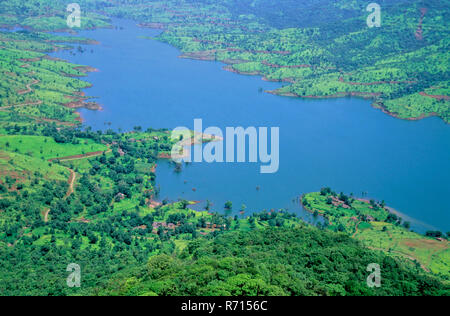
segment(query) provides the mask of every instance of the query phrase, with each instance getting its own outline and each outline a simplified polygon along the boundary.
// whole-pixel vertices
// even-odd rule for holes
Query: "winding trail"
[[[84,154],[79,155],[56,158],[48,159],[48,161],[52,162],[56,160],[57,161],[67,161],[86,158],[92,157],[100,155],[104,153],[111,152],[111,149],[104,151],[92,152]],[[77,176],[75,171],[67,167],[66,168],[70,173],[70,174],[68,179],[69,187],[64,198],[65,199],[66,199],[72,195],[75,191],[75,184]],[[44,222],[48,222],[48,216],[50,212],[50,209],[47,209],[44,214]]]
[[[40,81],[36,79],[32,79],[34,80],[30,83],[26,85],[26,89],[22,90],[18,90],[20,91],[16,92],[20,95],[27,94],[33,92],[33,89],[30,87],[33,85],[39,84],[40,82]]]
[[[70,174],[68,179],[69,187],[65,196],[64,199],[66,199],[71,195],[74,193],[74,187],[76,179],[76,172],[73,170],[69,168],[66,169],[69,170]],[[50,212],[50,209],[47,209],[44,214],[44,222],[47,223],[48,221],[48,216]]]
[[[13,107],[30,106],[36,105],[40,105],[44,102],[41,100],[37,100],[39,101],[31,101],[20,104],[10,105],[11,106],[0,107],[0,111],[1,111],[13,108]],[[22,95],[30,93],[34,91],[31,87],[33,85],[39,84],[40,82],[39,80],[35,79],[33,79],[32,82],[26,85],[26,89],[17,91],[18,96],[19,95]],[[34,74],[34,72],[32,72],[30,73]],[[21,67],[24,66],[23,64]]]
[[[359,220],[356,224],[355,227],[355,231],[351,237],[354,238],[358,232],[358,228],[359,224],[363,221]]]
[[[50,211],[50,209],[47,209],[44,214],[44,222],[47,223],[48,221],[48,215]]]
[[[70,172],[69,181],[68,179],[69,186],[68,190],[65,196],[65,198],[67,198],[72,194],[74,193],[74,186],[76,179],[76,172],[69,168],[68,169]]]

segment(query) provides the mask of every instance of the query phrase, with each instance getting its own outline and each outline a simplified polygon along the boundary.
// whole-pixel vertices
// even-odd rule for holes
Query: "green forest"
[[[96,71],[95,65],[77,65],[48,56],[49,52],[65,49],[83,49],[78,45],[95,42],[86,38],[56,35],[48,31],[67,30],[65,6],[73,1],[55,0],[0,0],[0,27],[22,27],[18,32],[0,31],[0,295],[261,295],[278,296],[301,295],[321,296],[350,295],[449,295],[449,264],[448,233],[430,232],[425,236],[414,233],[381,202],[363,201],[327,189],[302,196],[303,206],[317,216],[324,216],[326,224],[313,226],[286,211],[246,210],[243,206],[239,215],[231,215],[233,204],[207,206],[201,211],[192,210],[193,201],[160,201],[158,180],[155,173],[158,161],[168,156],[174,143],[168,130],[137,126],[129,132],[97,131],[82,127],[77,108],[100,109],[81,90],[90,86],[86,73]],[[272,93],[305,98],[355,96],[373,99],[373,105],[398,118],[416,119],[434,115],[449,123],[450,113],[448,78],[448,26],[445,18],[449,3],[437,1],[379,1],[384,8],[382,28],[367,28],[365,1],[321,1],[180,0],[158,1],[126,0],[79,0],[87,19],[82,20],[81,29],[112,27],[109,17],[133,18],[143,27],[164,29],[158,39],[181,49],[182,57],[226,62],[226,70],[262,76],[266,79],[285,82],[285,86]],[[379,263],[383,272],[382,288],[369,288],[366,284],[369,263]],[[75,262],[82,267],[82,288],[68,288],[66,266]]]

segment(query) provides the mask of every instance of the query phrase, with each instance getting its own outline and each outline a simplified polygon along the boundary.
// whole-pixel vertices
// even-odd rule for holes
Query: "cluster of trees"
[[[441,238],[446,236],[440,231],[427,231],[425,234],[426,236],[430,237]],[[448,236],[450,236],[448,232],[447,235]]]
[[[399,263],[395,260],[371,252],[345,236],[307,226],[287,211],[265,211],[253,214],[244,219],[217,213],[199,216],[188,209],[189,202],[183,200],[174,204],[164,204],[142,214],[146,196],[142,187],[145,181],[153,183],[152,172],[137,170],[137,160],[154,161],[162,143],[167,144],[165,133],[140,135],[140,141],[133,139],[134,134],[123,134],[61,129],[66,138],[89,139],[109,144],[113,152],[89,159],[90,167],[82,169],[75,192],[66,198],[68,183],[42,180],[36,185],[12,192],[2,184],[1,214],[0,233],[0,278],[5,281],[0,286],[2,293],[9,294],[53,295],[98,294],[221,295],[440,295],[444,290],[439,282]],[[365,284],[365,268],[367,260],[381,263],[386,270],[385,283],[382,290],[369,289]],[[83,288],[71,290],[65,286],[65,265],[75,261],[83,267]],[[120,211],[114,210],[116,193],[123,193],[126,200],[142,202]],[[124,289],[109,283],[137,277],[138,281],[130,288]],[[178,252],[174,240],[190,241],[182,253]],[[41,211],[49,208],[49,221],[44,223]],[[51,136],[54,131],[52,126],[43,128],[41,132]],[[201,230],[207,231],[214,227],[206,237],[197,233]],[[156,235],[152,232],[155,221],[159,224]],[[325,196],[334,192],[326,188],[322,191]],[[105,179],[113,183],[112,187],[104,186]],[[232,210],[232,204],[227,202],[226,207]],[[158,265],[167,265],[158,271]],[[170,223],[175,227],[167,228]]]
[[[111,282],[100,289],[94,290],[102,295],[270,295],[443,295],[448,294],[444,286],[432,278],[426,276],[416,268],[407,268],[401,265],[394,259],[362,248],[358,243],[346,236],[310,227],[303,227],[298,229],[275,228],[260,229],[248,232],[226,232],[212,239],[197,239],[189,243],[183,252],[175,256],[159,255],[150,258],[146,265],[117,278],[113,278]],[[379,263],[383,272],[382,288],[369,288],[366,283],[368,265],[375,262]],[[135,282],[125,282],[130,279]]]

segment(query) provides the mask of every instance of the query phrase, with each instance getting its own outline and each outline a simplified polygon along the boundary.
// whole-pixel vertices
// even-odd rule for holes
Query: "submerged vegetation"
[[[379,295],[448,295],[448,240],[417,235],[382,205],[335,194],[331,190],[304,195],[304,206],[329,220],[328,229],[308,225],[289,212],[249,210],[243,204],[240,216],[230,216],[231,202],[222,207],[207,204],[204,211],[194,211],[190,201],[158,201],[159,189],[155,173],[158,160],[168,156],[173,144],[168,131],[136,127],[131,133],[95,132],[89,128],[81,129],[76,107],[99,108],[80,91],[90,83],[79,79],[95,69],[50,58],[48,52],[91,41],[85,38],[60,36],[42,32],[65,29],[66,1],[27,0],[0,1],[0,26],[27,28],[16,32],[0,31],[0,287],[1,295]],[[273,11],[269,1],[114,1],[78,0],[86,15],[81,28],[110,26],[105,15],[134,18],[144,26],[165,28],[159,39],[181,48],[184,57],[226,61],[229,70],[252,74],[263,74],[267,79],[290,82],[277,94],[321,97],[351,95],[370,96],[387,111],[403,118],[416,118],[436,114],[449,121],[446,27],[442,15],[448,8],[436,6],[436,1],[410,1],[411,6],[390,5],[386,12],[385,29],[365,29],[361,0],[339,5],[323,0],[323,10],[310,11],[310,2],[281,1]],[[383,268],[383,287],[367,288],[367,265],[377,261]],[[66,266],[71,263],[80,264],[83,275],[83,288],[68,288]],[[427,8],[420,39],[412,33],[422,5]],[[439,32],[432,28],[440,24]]]

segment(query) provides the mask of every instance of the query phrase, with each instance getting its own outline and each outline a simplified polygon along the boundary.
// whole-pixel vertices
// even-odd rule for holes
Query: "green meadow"
[[[444,279],[449,280],[450,262],[450,245],[448,240],[444,238],[438,239],[426,236],[410,231],[410,223],[402,221],[401,217],[390,211],[383,202],[361,200],[341,194],[337,194],[326,188],[320,192],[310,193],[303,196],[302,203],[307,210],[325,217],[328,223],[327,228],[334,231],[345,232],[369,248],[382,251],[389,255],[406,259],[420,266],[425,270],[440,276]]]
[[[52,137],[38,136],[4,135],[0,137],[0,150],[6,150],[37,158],[45,159],[44,160],[69,156],[80,155],[90,152],[104,151],[108,148],[104,145],[96,143],[91,140],[84,140],[76,139],[76,137],[72,143],[57,143]]]

